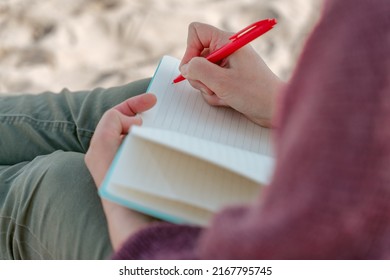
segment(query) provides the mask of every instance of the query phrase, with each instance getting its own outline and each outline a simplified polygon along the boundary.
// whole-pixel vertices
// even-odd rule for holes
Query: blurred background
[[[265,18],[275,18],[279,21],[274,29],[257,40],[252,44],[274,72],[286,81],[290,76],[305,40],[318,19],[321,8],[321,0],[187,0],[0,0],[0,94],[35,93],[48,90],[57,92],[66,87],[72,90],[91,89],[97,87],[107,87],[124,84],[137,79],[152,76],[160,58],[166,54],[181,58],[186,47],[187,27],[193,21],[205,22],[231,32],[236,32],[253,22]]]

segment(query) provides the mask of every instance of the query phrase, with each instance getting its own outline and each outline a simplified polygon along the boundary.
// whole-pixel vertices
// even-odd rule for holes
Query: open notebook
[[[133,209],[171,222],[204,225],[208,223],[213,214],[227,205],[249,202],[256,198],[263,185],[269,182],[273,169],[272,148],[270,130],[258,126],[239,113],[229,108],[214,107],[207,104],[198,92],[186,81],[176,84],[172,84],[173,79],[179,74],[178,68],[179,60],[165,55],[161,61],[147,91],[156,94],[158,102],[152,109],[142,114],[143,122],[142,127],[132,127],[131,131],[124,141],[113,162],[100,190],[102,196]]]

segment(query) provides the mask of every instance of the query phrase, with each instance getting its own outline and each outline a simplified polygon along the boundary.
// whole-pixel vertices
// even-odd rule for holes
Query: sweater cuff
[[[119,250],[112,255],[112,259],[119,260],[130,259],[128,260],[142,259],[146,260],[151,259],[197,259],[197,255],[195,251],[196,245],[198,238],[202,231],[202,229],[198,227],[181,225],[176,225],[168,223],[157,223],[141,230],[130,237]]]

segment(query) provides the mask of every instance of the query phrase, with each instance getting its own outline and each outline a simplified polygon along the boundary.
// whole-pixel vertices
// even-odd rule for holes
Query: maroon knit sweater
[[[344,259],[390,259],[390,7],[389,0],[327,0],[324,6],[322,18],[309,38],[290,83],[282,93],[278,105],[276,139],[277,162],[273,180],[254,205],[232,207],[218,214],[207,229],[161,223],[145,229],[130,237],[122,248],[114,254],[113,259]]]

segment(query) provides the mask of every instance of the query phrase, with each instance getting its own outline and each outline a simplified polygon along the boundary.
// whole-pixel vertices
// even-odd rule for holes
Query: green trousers
[[[23,95],[8,97],[4,96],[0,97],[0,259],[106,259],[112,252],[105,218],[95,185],[84,163],[84,155],[87,150],[96,125],[105,111],[129,97],[145,92],[149,83],[148,79],[128,84],[124,86],[107,89],[97,89],[90,91],[71,92],[64,90],[57,94],[47,92],[37,95]]]

